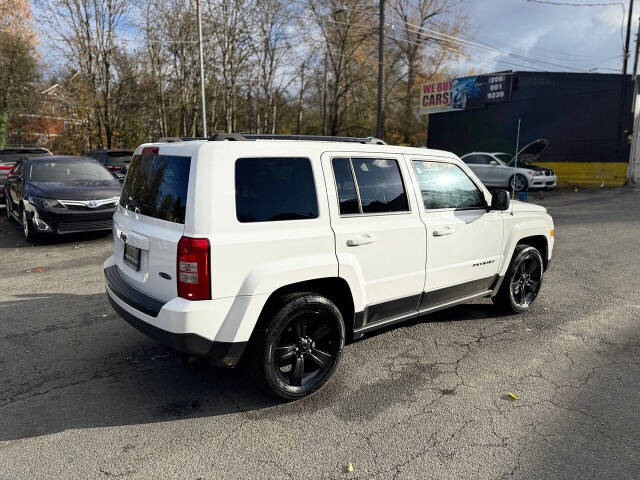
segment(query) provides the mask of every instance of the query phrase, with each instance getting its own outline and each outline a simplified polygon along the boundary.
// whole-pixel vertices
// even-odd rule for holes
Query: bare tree
[[[434,35],[429,32],[434,31],[448,35],[455,35],[465,26],[465,18],[458,9],[459,1],[453,0],[394,0],[392,4],[392,23],[394,27],[390,37],[398,49],[396,57],[402,61],[404,68],[400,78],[404,78],[404,94],[400,95],[403,106],[402,113],[403,122],[400,126],[404,143],[412,143],[412,136],[418,123],[416,120],[417,102],[419,96],[417,81],[419,75],[424,74],[428,77],[435,77],[446,62],[453,60],[463,54],[460,47],[447,43],[443,35]]]
[[[366,56],[365,51],[367,45],[373,38],[375,23],[371,21],[370,13],[353,1],[344,2],[337,0],[324,0],[326,1],[310,3],[310,8],[325,44],[327,57],[328,81],[327,101],[328,105],[327,122],[327,130],[330,135],[337,135],[345,132],[346,127],[345,120],[354,99],[352,95],[356,83],[364,81],[366,74],[358,67],[358,57]]]
[[[63,48],[64,54],[71,65],[76,68],[88,86],[94,98],[94,120],[96,127],[97,146],[111,148],[113,140],[113,126],[111,117],[113,76],[113,64],[117,44],[122,40],[119,35],[127,5],[126,0],[57,0],[51,1],[37,0],[43,13],[42,18],[49,28],[51,34]]]

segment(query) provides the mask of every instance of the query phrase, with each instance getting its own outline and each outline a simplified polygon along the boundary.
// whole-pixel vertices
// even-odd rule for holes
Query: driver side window
[[[412,165],[420,186],[425,209],[458,209],[485,208],[486,204],[482,193],[479,189],[460,167],[454,164],[440,162],[412,160]]]

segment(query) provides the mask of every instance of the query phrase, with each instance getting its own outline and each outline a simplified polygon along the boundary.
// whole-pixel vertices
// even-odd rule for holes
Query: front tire
[[[17,223],[14,217],[12,212],[11,201],[6,192],[5,193],[5,205],[7,220],[11,223]]]
[[[517,175],[512,176],[509,183],[510,187],[517,192],[525,191],[528,190],[528,180],[524,175],[520,174],[515,174]]]
[[[258,339],[256,356],[254,365],[268,391],[285,400],[296,400],[312,394],[324,386],[336,369],[344,347],[345,335],[344,321],[340,311],[334,303],[325,297],[311,293],[302,293],[285,297],[280,307]]]
[[[498,292],[492,299],[494,303],[503,310],[509,313],[522,313],[528,310],[537,297],[541,287],[542,283],[544,268],[542,257],[537,249],[531,246],[525,245],[518,245],[515,250],[509,267]]]
[[[22,227],[24,236],[27,241],[32,242],[36,241],[38,239],[38,235],[34,228],[32,221],[28,217],[26,212],[23,208],[22,215]]]

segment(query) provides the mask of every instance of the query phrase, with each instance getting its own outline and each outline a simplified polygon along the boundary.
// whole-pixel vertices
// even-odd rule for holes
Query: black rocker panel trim
[[[357,328],[393,317],[416,311],[422,296],[421,294],[411,296],[393,300],[368,306],[361,312],[356,312],[355,317],[354,328]]]
[[[493,290],[500,277],[496,275],[489,277],[457,285],[403,298],[368,306],[363,311],[355,313],[354,330],[358,330],[364,327],[384,322],[388,319],[435,308],[471,296]]]
[[[444,288],[428,292],[425,292],[420,303],[419,310],[426,310],[463,298],[487,291],[492,289],[498,279],[498,275],[489,277]]]

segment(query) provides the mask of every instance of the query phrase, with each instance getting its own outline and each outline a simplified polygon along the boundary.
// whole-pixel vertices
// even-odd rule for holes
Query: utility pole
[[[207,137],[206,104],[205,95],[205,88],[204,65],[203,54],[202,31],[201,4],[201,0],[196,0],[197,8],[198,34],[199,51],[200,71],[201,95],[202,128],[204,137]]]
[[[629,0],[628,18],[627,22],[626,37],[624,54],[623,69],[623,79],[626,75],[628,66],[628,62],[630,55],[630,44],[631,26],[632,20],[633,6],[634,0]]]
[[[377,107],[377,125],[376,134],[377,138],[382,139],[384,138],[384,104],[383,100],[384,90],[384,35],[385,13],[385,0],[379,0],[379,27],[378,76]]]
[[[640,52],[640,24],[639,22],[638,32],[636,35],[635,55],[634,58],[633,77],[635,81],[635,79],[637,75],[638,59]]]

